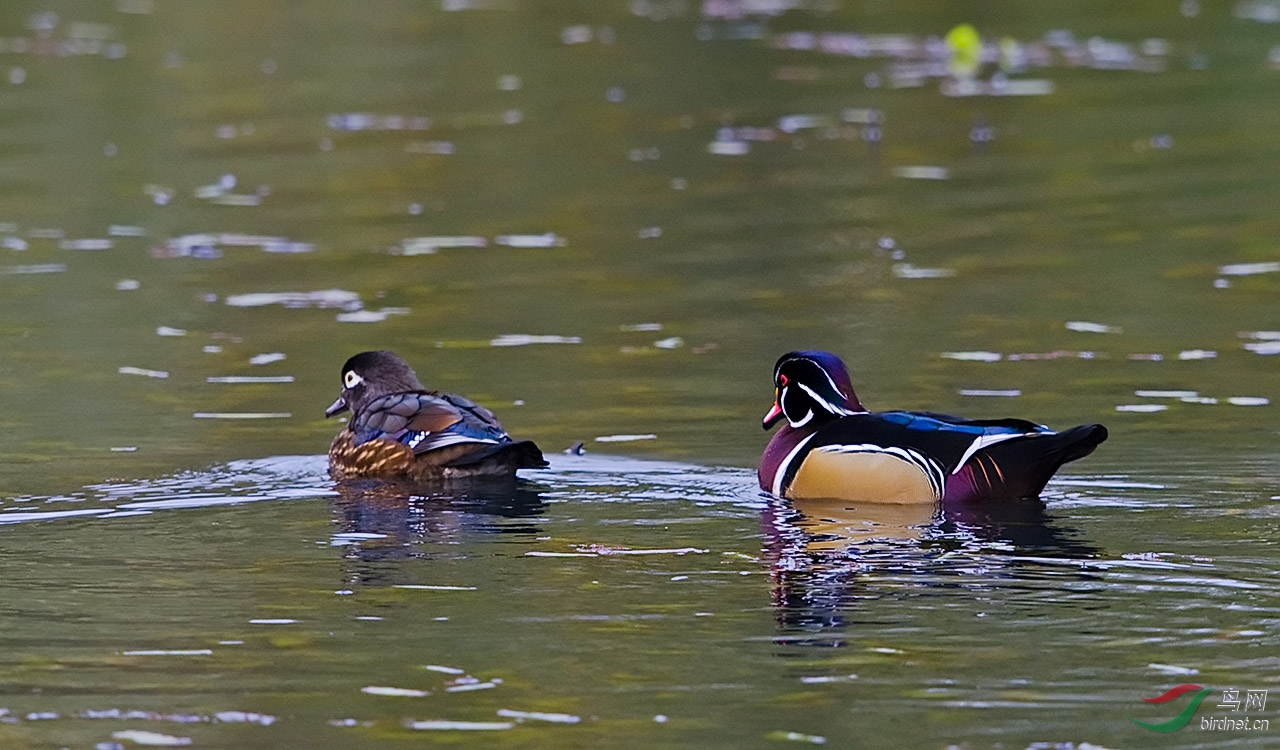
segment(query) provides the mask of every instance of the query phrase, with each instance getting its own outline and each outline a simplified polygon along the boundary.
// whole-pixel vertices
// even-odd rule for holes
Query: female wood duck
[[[758,473],[761,488],[781,497],[838,499],[852,502],[929,503],[984,499],[1010,499],[1036,497],[1061,464],[1089,455],[1108,435],[1103,424],[1077,426],[1060,433],[1021,419],[969,420],[940,414],[902,411],[870,412],[856,398],[845,364],[835,355],[821,351],[798,351],[783,355],[774,367],[775,403],[762,422],[766,431],[784,416],[787,422],[772,438],[762,457]]]
[[[353,414],[348,424],[334,439],[329,450],[329,471],[334,479],[366,477],[406,477],[416,480],[434,480],[483,476],[513,476],[518,468],[546,468],[542,453],[532,441],[513,441],[490,411],[461,396],[428,391],[405,361],[390,351],[371,351],[354,355],[342,366],[342,393],[324,413],[327,418],[350,409]]]

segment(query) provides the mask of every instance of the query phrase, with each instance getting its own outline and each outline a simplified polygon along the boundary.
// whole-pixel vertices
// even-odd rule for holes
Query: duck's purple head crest
[[[763,428],[769,429],[784,416],[792,428],[801,427],[817,419],[821,421],[866,411],[855,394],[847,368],[840,358],[828,352],[816,350],[788,352],[778,360],[774,368],[775,402],[763,420]]]

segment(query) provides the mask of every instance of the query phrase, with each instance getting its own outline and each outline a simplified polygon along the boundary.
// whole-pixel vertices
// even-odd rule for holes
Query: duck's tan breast
[[[801,499],[835,499],[858,503],[920,504],[937,502],[938,497],[924,470],[914,463],[889,453],[879,452],[848,452],[817,448],[807,455],[785,493],[787,497]]]

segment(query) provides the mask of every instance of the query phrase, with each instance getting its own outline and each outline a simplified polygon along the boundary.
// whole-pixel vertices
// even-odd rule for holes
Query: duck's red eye
[[[780,374],[779,377],[780,384],[786,386],[789,382],[789,378],[784,374]]]

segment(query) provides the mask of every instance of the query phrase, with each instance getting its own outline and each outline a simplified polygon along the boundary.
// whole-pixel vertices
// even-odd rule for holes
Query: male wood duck
[[[870,412],[857,399],[843,361],[825,351],[798,351],[783,355],[774,367],[775,403],[762,422],[766,430],[785,417],[787,423],[773,436],[762,457],[758,473],[761,488],[781,497],[838,499],[858,503],[930,503],[985,499],[1014,499],[1036,497],[1062,464],[1087,456],[1108,436],[1102,424],[1083,425],[1061,432],[1021,419],[971,420],[940,414],[902,411]]]
[[[342,393],[324,413],[327,418],[350,409],[353,417],[334,439],[329,450],[329,471],[335,479],[367,477],[406,477],[416,480],[434,480],[483,476],[514,476],[517,469],[547,467],[540,449],[531,441],[513,441],[492,412],[463,397],[428,391],[405,361],[390,351],[369,351],[352,356],[342,367]]]

